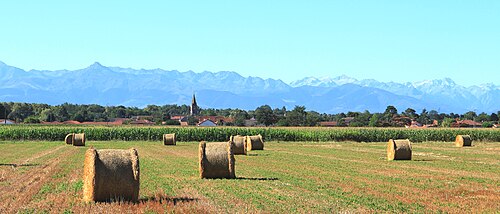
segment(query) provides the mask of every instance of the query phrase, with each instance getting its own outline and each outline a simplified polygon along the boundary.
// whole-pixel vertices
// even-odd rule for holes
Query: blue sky
[[[288,82],[308,76],[338,76],[343,74],[360,79],[372,78],[377,80],[402,82],[449,77],[463,85],[490,83],[500,84],[500,1],[421,0],[417,1],[355,1],[258,1],[79,1],[18,1],[3,1],[0,6],[0,61],[25,69],[74,69],[83,68],[96,61],[104,65],[137,68],[158,68],[183,71],[235,71],[244,76],[257,76],[265,78],[277,78]]]

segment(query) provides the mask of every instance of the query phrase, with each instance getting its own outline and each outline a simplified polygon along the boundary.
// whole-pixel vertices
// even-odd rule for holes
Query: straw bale
[[[234,157],[233,150],[234,145],[232,141],[227,142],[213,143],[205,143],[203,140],[199,145],[199,160],[200,164],[199,166],[200,178],[235,178],[235,161]]]
[[[85,146],[85,133],[80,133],[82,134],[74,134],[73,141],[73,145],[76,146]]]
[[[456,138],[455,142],[455,146],[457,147],[472,146],[472,140],[470,135],[457,135]]]
[[[235,136],[231,136],[230,139],[234,144],[233,150],[233,154],[238,155],[246,155],[246,136],[237,135]]]
[[[248,151],[255,150],[262,150],[264,149],[264,145],[263,140],[261,135],[259,134],[260,135],[251,136],[247,136],[246,139],[247,149]]]
[[[74,136],[75,134],[73,133],[69,133],[71,134],[66,135],[65,139],[65,143],[68,144],[72,145],[73,143]]]
[[[164,145],[176,145],[176,134],[174,133],[170,134],[164,134],[163,137],[163,141]]]
[[[412,158],[412,150],[411,143],[408,139],[404,139],[396,140],[391,139],[388,141],[387,148],[387,159],[390,160],[411,160]]]
[[[83,199],[85,202],[98,201],[137,201],[139,194],[139,180],[140,176],[139,159],[137,150],[133,148],[127,150],[115,149],[107,149],[97,150],[92,147],[85,152],[83,184]]]

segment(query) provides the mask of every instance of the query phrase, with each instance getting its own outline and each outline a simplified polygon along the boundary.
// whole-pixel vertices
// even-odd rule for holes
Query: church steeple
[[[193,92],[192,103],[191,101],[190,111],[190,115],[193,116],[198,115],[199,111],[199,108],[197,104],[195,95]]]

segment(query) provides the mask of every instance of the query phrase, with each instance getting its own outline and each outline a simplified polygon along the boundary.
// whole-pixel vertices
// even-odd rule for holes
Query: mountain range
[[[203,108],[237,108],[251,110],[266,104],[274,108],[285,107],[290,110],[296,105],[305,106],[307,110],[312,110],[324,113],[333,113],[355,111],[383,112],[388,105],[394,105],[400,112],[411,107],[419,112],[423,109],[445,112],[464,113],[468,111],[486,112],[490,113],[500,111],[500,86],[493,84],[465,87],[457,84],[449,78],[416,82],[399,83],[393,82],[381,82],[372,79],[358,80],[344,75],[332,78],[307,77],[288,84],[280,80],[255,77],[244,77],[235,72],[228,71],[195,73],[191,71],[184,72],[158,69],[147,70],[104,66],[97,62],[85,68],[77,70],[58,70],[54,71],[40,70],[23,70],[0,62],[0,102],[22,102],[45,103],[53,105],[64,103],[137,106],[142,107],[151,104],[161,105],[170,104],[189,104],[193,93],[195,93],[199,105]]]

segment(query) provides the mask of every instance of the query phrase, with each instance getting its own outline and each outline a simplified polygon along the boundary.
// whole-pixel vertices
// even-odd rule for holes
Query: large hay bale
[[[176,145],[176,134],[174,133],[172,134],[164,134],[163,137],[163,141],[164,145]]]
[[[199,160],[200,164],[199,166],[200,178],[235,178],[235,161],[233,151],[234,144],[230,140],[229,142],[211,143],[205,143],[204,141],[199,144]]]
[[[408,139],[400,140],[395,140],[391,139],[388,141],[387,148],[387,159],[390,160],[411,160],[412,158],[412,150],[411,143]]]
[[[82,134],[74,134],[73,141],[73,145],[76,146],[85,146],[85,133],[80,133]]]
[[[73,143],[74,136],[75,134],[73,133],[69,133],[71,134],[66,135],[65,139],[65,143],[68,144],[72,145]]]
[[[107,149],[97,150],[92,147],[85,152],[83,184],[83,200],[87,202],[96,201],[138,201],[139,191],[139,180],[140,176],[139,159],[136,149],[132,148],[127,150],[111,149]]]
[[[457,135],[456,138],[455,142],[455,146],[457,147],[472,146],[472,140],[470,136],[471,135]]]
[[[231,136],[230,139],[234,144],[233,150],[233,154],[238,155],[246,155],[246,136],[237,135],[235,136]]]
[[[251,136],[247,136],[246,139],[247,149],[248,151],[255,150],[262,150],[264,149],[264,145],[263,140],[261,135],[259,134],[260,135]]]

